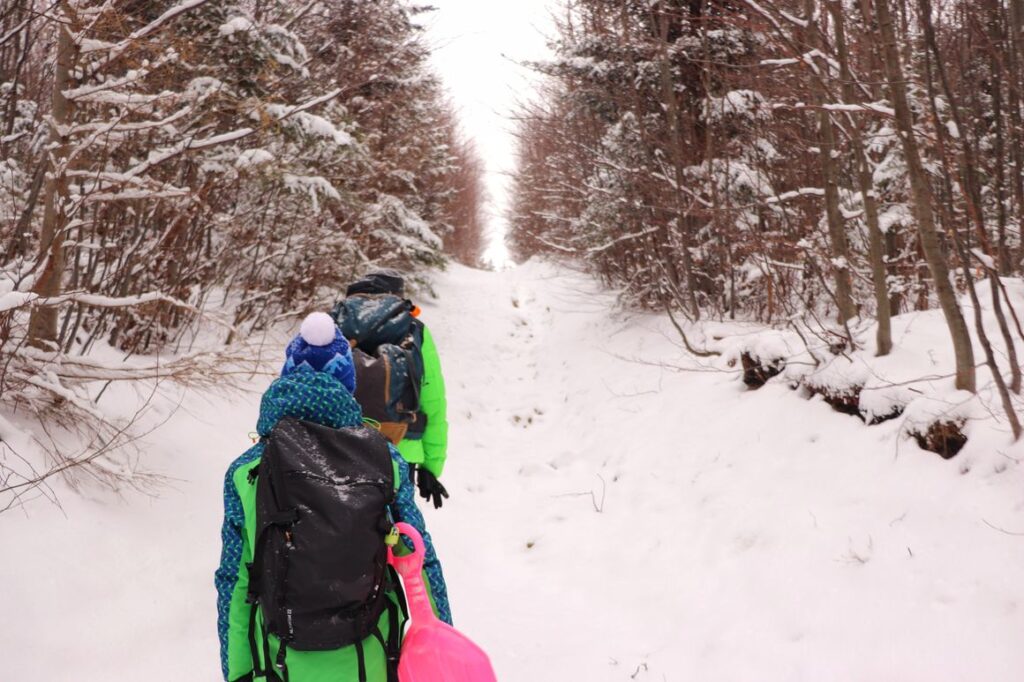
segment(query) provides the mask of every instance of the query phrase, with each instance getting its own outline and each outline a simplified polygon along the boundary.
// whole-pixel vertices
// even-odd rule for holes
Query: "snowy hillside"
[[[872,428],[776,381],[753,393],[720,361],[699,363],[678,350],[668,322],[659,317],[608,315],[614,299],[583,275],[534,262],[495,274],[454,266],[437,280],[438,301],[421,302],[447,368],[452,444],[444,481],[452,495],[442,510],[425,512],[449,581],[455,624],[489,650],[502,681],[830,681],[900,680],[1012,682],[1024,678],[1024,470],[1024,448],[999,439],[997,427],[948,462],[903,438],[899,419]],[[170,478],[155,497],[60,491],[61,509],[41,503],[0,516],[0,538],[11,559],[0,565],[6,617],[0,627],[6,681],[218,680],[213,574],[220,550],[221,484],[226,465],[248,446],[265,375],[251,380],[248,393],[226,396],[187,395],[168,423],[147,437],[145,465]],[[160,404],[170,415],[181,396],[167,395]]]

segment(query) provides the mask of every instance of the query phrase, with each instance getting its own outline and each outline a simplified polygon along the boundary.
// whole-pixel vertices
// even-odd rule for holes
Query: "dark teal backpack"
[[[423,327],[413,314],[415,308],[411,302],[393,294],[360,294],[350,295],[336,305],[332,314],[339,328],[352,345],[356,377],[355,397],[362,407],[364,416],[379,423],[381,432],[396,444],[404,438],[410,426],[416,422],[420,406],[420,388],[424,373],[422,353]]]

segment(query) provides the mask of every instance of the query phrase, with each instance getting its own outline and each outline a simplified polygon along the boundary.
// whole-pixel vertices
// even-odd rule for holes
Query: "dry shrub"
[[[937,453],[945,459],[951,459],[959,453],[967,442],[968,438],[963,432],[966,421],[962,419],[947,420],[935,421],[924,430],[918,429],[911,431],[910,434],[922,449]]]
[[[839,388],[831,386],[818,385],[812,382],[807,381],[803,384],[811,396],[818,395],[837,412],[866,419],[860,408],[860,396],[863,386],[855,385]]]
[[[740,358],[743,370],[743,383],[752,390],[760,388],[772,378],[779,375],[785,367],[785,362],[783,358],[776,358],[767,362],[755,357],[748,352],[743,352]]]

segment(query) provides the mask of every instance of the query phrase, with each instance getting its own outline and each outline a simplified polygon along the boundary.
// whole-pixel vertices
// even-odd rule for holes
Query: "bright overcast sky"
[[[516,102],[530,96],[535,76],[516,62],[543,58],[549,54],[545,40],[552,32],[551,11],[558,6],[558,0],[434,0],[430,4],[438,8],[428,21],[430,42],[435,48],[433,60],[458,110],[462,125],[467,135],[474,139],[487,168],[487,183],[491,198],[491,228],[497,238],[488,256],[499,265],[508,259],[500,239],[505,229],[505,212],[510,172],[514,166],[515,144],[509,114]]]

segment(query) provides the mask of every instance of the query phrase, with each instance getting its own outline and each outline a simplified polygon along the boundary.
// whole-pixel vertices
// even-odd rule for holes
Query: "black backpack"
[[[364,415],[380,424],[380,431],[395,444],[403,439],[410,426],[420,418],[420,389],[424,373],[422,353],[423,327],[413,314],[414,307],[410,301],[393,294],[358,293],[347,297],[335,306],[333,316],[343,335],[352,343],[356,380],[355,397],[362,407]]]
[[[252,604],[249,639],[256,674],[278,679],[271,668],[268,632],[281,640],[274,667],[281,679],[287,682],[286,650],[321,651],[356,645],[360,682],[366,679],[362,641],[373,634],[388,653],[389,680],[396,679],[401,625],[397,609],[406,607],[399,583],[387,565],[387,538],[393,526],[388,507],[395,500],[394,471],[388,443],[377,431],[363,426],[337,429],[293,418],[282,418],[269,434],[260,464],[249,473],[256,486],[256,540],[249,575],[248,602]],[[261,672],[257,638],[257,607],[263,619],[263,659],[267,666]],[[386,609],[389,613],[389,642],[385,640],[376,624]]]

